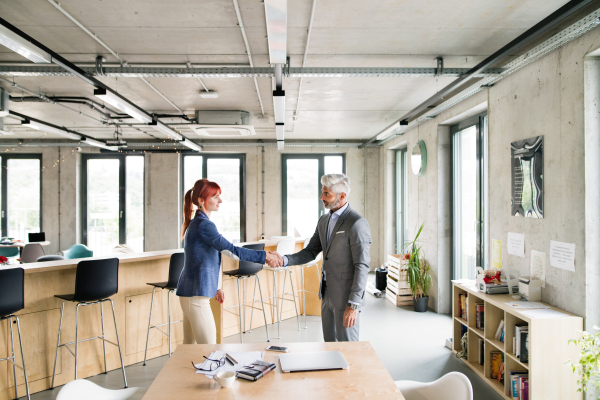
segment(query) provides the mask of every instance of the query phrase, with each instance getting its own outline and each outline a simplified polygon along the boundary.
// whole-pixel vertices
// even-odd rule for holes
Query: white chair
[[[291,271],[288,267],[272,268],[268,267],[263,270],[273,272],[274,293],[273,297],[275,301],[275,308],[278,324],[278,338],[280,338],[280,322],[283,309],[283,301],[285,300],[293,302],[295,307],[298,326],[298,329],[301,330],[299,322],[299,317],[295,300],[294,290]],[[293,254],[295,251],[296,239],[287,239],[278,241],[276,251],[282,255]],[[284,280],[281,299],[282,299],[281,310],[280,309],[278,295],[276,273],[284,272]],[[292,290],[292,299],[285,299],[285,289],[286,273],[289,273]],[[252,312],[251,314],[251,322],[252,320]]]
[[[67,383],[59,392],[56,400],[79,400],[83,399],[88,400],[125,400],[131,398],[132,396],[139,388],[138,387],[115,390],[110,390],[99,386],[90,381],[83,379],[79,379]]]
[[[38,258],[45,255],[44,251],[42,247],[39,243],[29,243],[24,246],[21,255],[21,263],[31,263],[36,262]]]
[[[471,384],[467,376],[459,372],[451,372],[433,382],[426,383],[413,381],[395,381],[396,385],[406,400],[473,400],[473,392]]]

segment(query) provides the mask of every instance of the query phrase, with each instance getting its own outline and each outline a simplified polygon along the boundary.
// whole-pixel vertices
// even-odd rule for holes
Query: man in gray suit
[[[365,218],[351,208],[346,199],[350,193],[350,179],[344,174],[328,174],[321,177],[322,191],[320,199],[329,213],[321,216],[314,234],[306,248],[295,254],[283,256],[282,265],[300,265],[314,260],[320,252],[323,252],[323,267],[319,297],[322,301],[321,306],[321,315],[324,338],[326,342],[359,340],[359,316],[360,308],[364,303],[364,296],[369,269],[371,236],[369,225]]]

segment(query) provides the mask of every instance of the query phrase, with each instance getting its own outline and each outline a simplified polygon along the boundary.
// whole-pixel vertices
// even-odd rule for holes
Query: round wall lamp
[[[419,177],[423,176],[426,170],[427,162],[427,152],[425,142],[421,140],[415,144],[412,149],[411,160],[411,165],[413,174]]]

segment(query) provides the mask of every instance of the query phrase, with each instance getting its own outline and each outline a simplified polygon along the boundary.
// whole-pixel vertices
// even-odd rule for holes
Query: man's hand
[[[220,289],[216,292],[215,299],[218,303],[223,304],[225,297],[223,291]]]
[[[283,265],[283,257],[276,252],[269,251],[267,254],[266,261],[268,265],[272,268],[276,268],[284,266]]]
[[[355,325],[358,314],[358,309],[356,310],[352,309],[351,307],[347,306],[347,307],[344,314],[343,321],[343,325],[345,328],[349,328],[354,326]]]

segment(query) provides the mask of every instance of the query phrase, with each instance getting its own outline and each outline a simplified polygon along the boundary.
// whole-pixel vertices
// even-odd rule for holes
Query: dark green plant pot
[[[428,301],[429,297],[416,297],[413,299],[414,311],[417,312],[426,312],[428,307]]]

